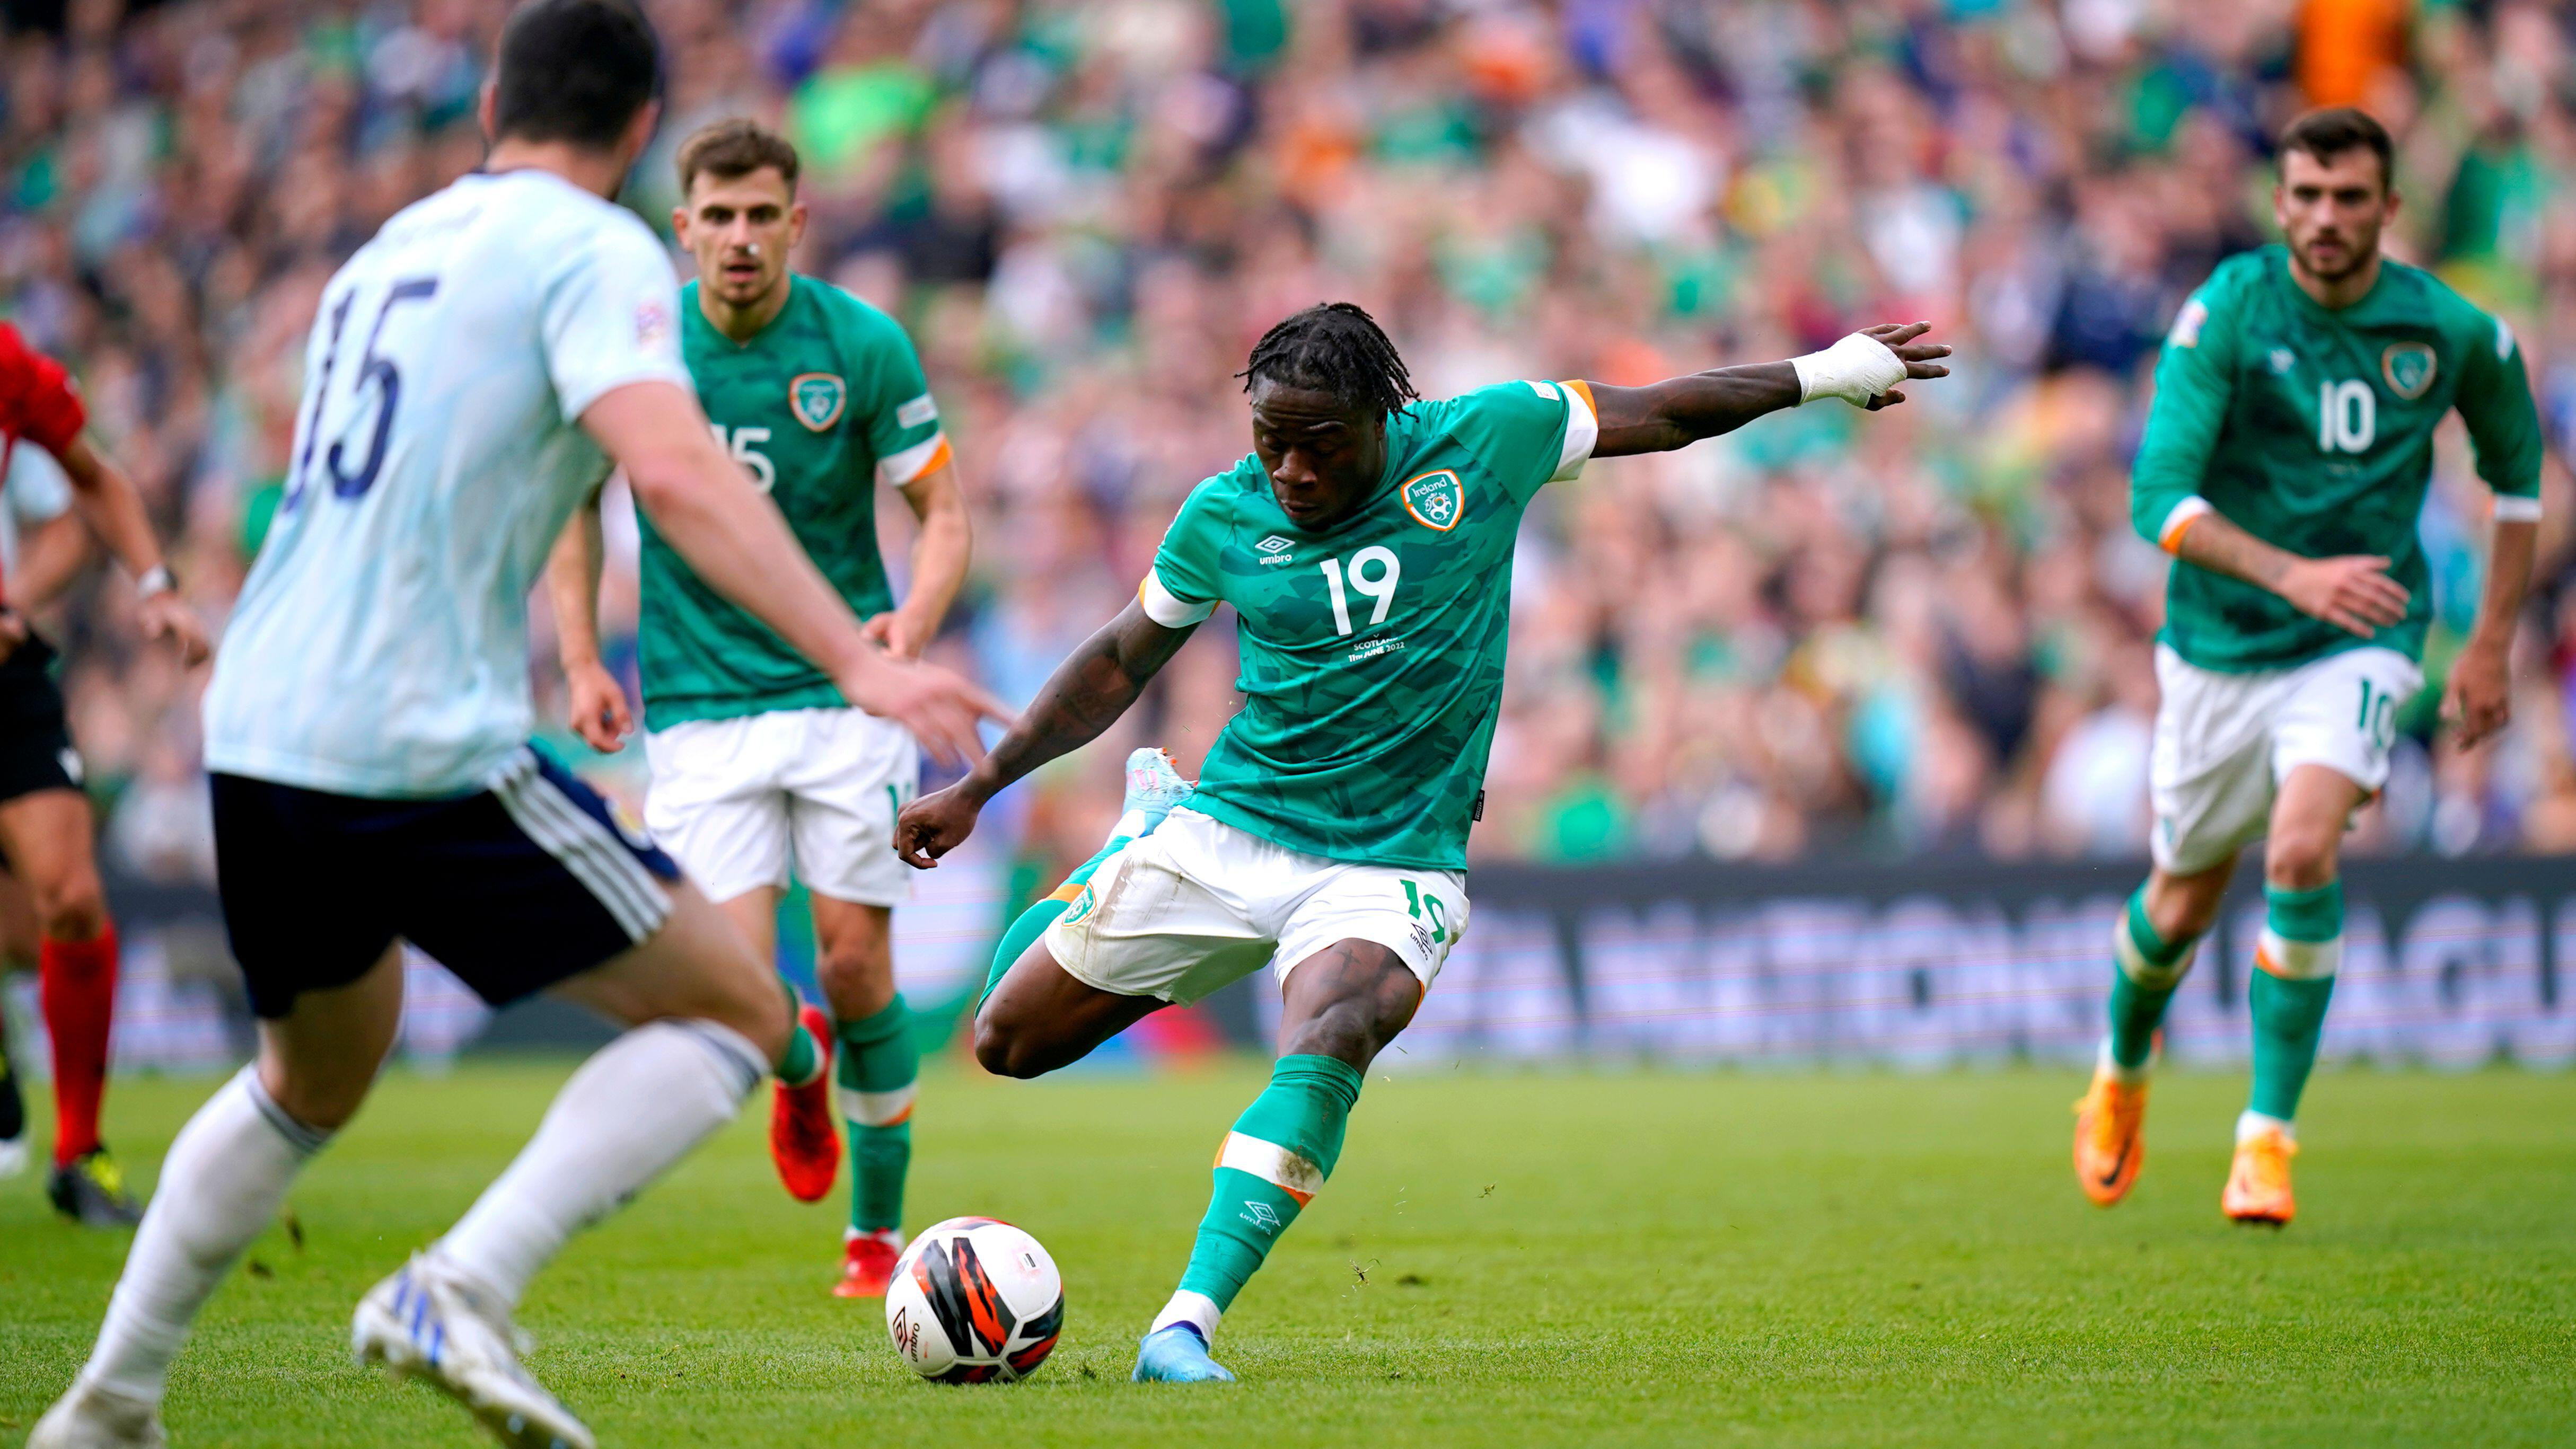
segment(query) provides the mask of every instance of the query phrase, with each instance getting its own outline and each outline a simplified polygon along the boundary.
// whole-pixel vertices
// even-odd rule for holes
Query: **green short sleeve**
[[[2478,474],[2498,496],[2496,516],[2500,521],[2535,521],[2538,517],[2543,434],[2521,350],[2513,331],[2504,321],[2479,313],[2473,334],[2464,343],[2462,381],[2453,403],[2470,433]]]
[[[949,461],[950,450],[916,350],[899,324],[862,300],[835,291],[830,312],[839,349],[851,368],[849,414],[843,425],[857,431],[876,460],[880,479],[890,486],[905,486]],[[827,379],[798,378],[795,383],[800,418],[808,405],[822,406],[824,399],[807,395],[828,389]]]
[[[1168,529],[1138,594],[1148,616],[1168,628],[1190,627],[1207,619],[1222,598],[1219,560],[1233,521],[1231,501],[1241,487],[1245,468],[1258,472],[1258,461],[1248,456],[1234,471],[1207,479],[1195,488]]]
[[[2134,527],[2143,537],[2171,551],[2183,526],[2209,506],[2199,498],[2202,481],[2226,419],[2231,400],[2239,319],[2236,293],[2243,263],[2227,264],[2185,303],[2166,338],[2155,372],[2155,393],[2133,471],[2132,514]]]
[[[1575,387],[1557,382],[1523,380],[1489,386],[1437,405],[1446,408],[1445,430],[1480,460],[1519,500],[1526,502],[1548,481],[1575,476],[1589,457],[1597,432],[1590,405]]]

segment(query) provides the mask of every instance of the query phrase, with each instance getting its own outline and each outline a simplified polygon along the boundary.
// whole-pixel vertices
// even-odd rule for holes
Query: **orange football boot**
[[[2120,1082],[2105,1063],[2098,1066],[2086,1096],[2075,1104],[2077,1119],[2073,1145],[2073,1164],[2081,1188],[2090,1202],[2105,1208],[2115,1205],[2129,1192],[2137,1178],[2143,1159],[2142,1126],[2149,1088],[2144,1081],[2131,1085]]]
[[[904,1245],[903,1235],[895,1231],[860,1233],[853,1231],[846,1238],[842,1275],[832,1290],[834,1296],[844,1298],[883,1298]]]
[[[812,1034],[823,1056],[822,1068],[811,1082],[796,1088],[779,1081],[774,1090],[769,1147],[782,1184],[796,1201],[811,1203],[829,1194],[836,1177],[841,1151],[833,1116],[831,1058],[833,1038],[829,1020],[819,1008],[809,1003],[801,1006],[799,1017],[802,1028]]]
[[[2299,1151],[2294,1140],[2279,1128],[2268,1128],[2238,1143],[2228,1179],[2222,1194],[2222,1208],[2227,1217],[2239,1223],[2263,1223],[2278,1227],[2287,1225],[2295,1215],[2296,1207],[2291,1183],[2290,1160]]]

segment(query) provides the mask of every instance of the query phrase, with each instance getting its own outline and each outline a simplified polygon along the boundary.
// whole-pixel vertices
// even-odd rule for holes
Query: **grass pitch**
[[[877,1304],[831,1300],[838,1204],[798,1207],[777,1190],[761,1143],[765,1104],[541,1276],[520,1318],[540,1341],[531,1365],[613,1445],[1101,1445],[1731,1444],[2562,1445],[2576,1441],[2576,1076],[2323,1074],[2312,1091],[2298,1171],[2303,1217],[2285,1233],[2231,1227],[2215,1206],[2241,1081],[2176,1075],[2159,1084],[2142,1184],[2111,1214],[2083,1203],[2066,1166],[2075,1075],[1372,1075],[1338,1172],[1237,1306],[1219,1341],[1242,1385],[1189,1391],[1128,1385],[1134,1339],[1175,1280],[1204,1200],[1209,1149],[1263,1078],[1253,1064],[1183,1074],[1014,1084],[941,1071],[924,1085],[912,1195],[915,1222],[972,1210],[1014,1219],[1046,1241],[1068,1278],[1069,1326],[1054,1359],[1026,1384],[943,1389],[916,1381],[892,1357]],[[530,1130],[568,1063],[473,1065],[442,1081],[398,1074],[292,1195],[301,1244],[273,1229],[217,1298],[175,1374],[166,1418],[176,1445],[467,1446],[484,1442],[446,1401],[348,1365],[345,1324],[359,1294],[458,1214]],[[24,1178],[0,1188],[0,1443],[14,1443],[76,1368],[125,1244],[57,1224]],[[119,1082],[110,1100],[111,1136],[141,1177],[211,1081]]]

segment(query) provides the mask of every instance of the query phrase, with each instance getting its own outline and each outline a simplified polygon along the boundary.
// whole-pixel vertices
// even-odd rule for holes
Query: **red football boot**
[[[841,1277],[833,1289],[834,1296],[844,1298],[883,1298],[905,1243],[900,1231],[861,1233],[851,1230],[845,1240],[845,1258]]]
[[[805,1003],[799,1013],[801,1028],[812,1034],[823,1057],[822,1067],[811,1082],[795,1088],[782,1081],[775,1086],[769,1146],[781,1181],[793,1199],[810,1203],[824,1198],[833,1188],[841,1155],[831,1099],[831,1056],[833,1041],[829,1020],[818,1007]]]

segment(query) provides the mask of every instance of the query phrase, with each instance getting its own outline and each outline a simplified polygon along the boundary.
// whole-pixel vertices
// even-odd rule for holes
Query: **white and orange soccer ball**
[[[1060,1276],[1049,1254],[1029,1233],[1007,1223],[985,1217],[957,1217],[920,1232],[898,1260],[884,1299],[888,1325],[898,1356],[920,1376],[942,1383],[1010,1382],[1031,1373],[1053,1352],[1066,1306]]]

